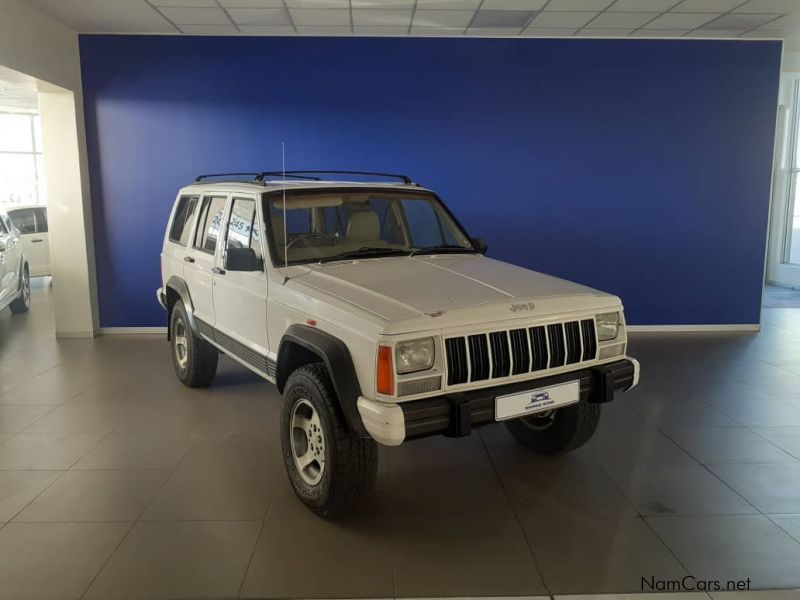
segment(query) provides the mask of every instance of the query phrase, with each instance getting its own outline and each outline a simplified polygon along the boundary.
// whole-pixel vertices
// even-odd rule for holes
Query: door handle
[[[186,262],[189,263],[194,263],[195,261],[194,257],[186,256],[182,259]]]
[[[213,273],[220,275],[225,275],[225,270],[218,267],[214,267],[211,269]]]
[[[35,239],[31,240],[31,243],[39,243],[43,242],[43,239]]]

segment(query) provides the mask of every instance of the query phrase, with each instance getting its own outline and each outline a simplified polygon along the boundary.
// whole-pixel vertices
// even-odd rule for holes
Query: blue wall
[[[779,42],[616,40],[281,38],[84,36],[80,37],[102,326],[162,325],[165,318],[152,293],[159,284],[159,251],[175,191],[201,172],[278,169],[281,141],[286,141],[288,168],[335,168],[406,172],[422,183],[439,191],[468,230],[489,240],[491,256],[581,282],[622,296],[631,324],[758,323],[780,57]]]

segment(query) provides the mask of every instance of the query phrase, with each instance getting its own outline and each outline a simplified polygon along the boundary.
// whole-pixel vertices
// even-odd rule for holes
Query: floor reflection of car
[[[0,311],[7,306],[15,313],[28,312],[30,305],[30,288],[29,269],[22,248],[18,233],[6,213],[0,207]]]
[[[30,273],[31,277],[50,275],[49,235],[48,231],[47,208],[42,206],[16,206],[7,209],[8,215],[12,222],[19,232],[22,245],[22,250],[30,265]]]

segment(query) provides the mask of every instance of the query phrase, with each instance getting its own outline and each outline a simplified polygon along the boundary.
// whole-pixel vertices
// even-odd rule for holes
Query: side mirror
[[[262,265],[261,261],[256,255],[255,251],[252,248],[246,247],[244,248],[228,248],[226,252],[226,269],[230,271],[244,271],[249,272],[262,270]]]
[[[488,245],[485,239],[479,237],[477,238],[472,238],[471,242],[476,250],[481,253],[485,255],[488,249]]]

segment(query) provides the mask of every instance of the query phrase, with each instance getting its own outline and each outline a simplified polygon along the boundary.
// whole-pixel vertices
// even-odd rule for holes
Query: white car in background
[[[4,210],[0,207],[0,311],[8,306],[15,313],[27,312],[30,307],[30,277],[28,264],[22,250],[19,234]]]
[[[22,246],[22,251],[29,263],[31,277],[51,275],[50,265],[49,242],[47,211],[46,207],[39,205],[27,205],[25,206],[17,206],[7,208],[9,218],[19,232]]]

